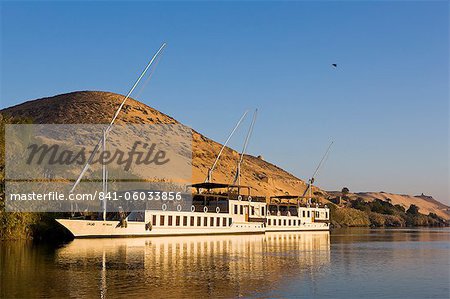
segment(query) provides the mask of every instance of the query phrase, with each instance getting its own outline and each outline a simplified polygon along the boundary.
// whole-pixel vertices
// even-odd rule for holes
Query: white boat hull
[[[328,218],[329,210],[325,208],[300,208],[297,216],[266,215],[266,204],[259,202],[250,203],[242,201],[229,200],[229,212],[221,213],[219,209],[213,212],[202,211],[183,212],[185,211],[146,210],[145,215],[141,215],[141,221],[132,221],[133,217],[129,215],[126,220],[126,225],[120,225],[119,221],[88,220],[74,219],[56,219],[59,223],[65,227],[77,238],[100,237],[142,237],[161,236],[194,235],[237,234],[255,234],[268,232],[295,231],[329,231]]]
[[[235,224],[229,227],[207,227],[203,228],[199,227],[153,227],[152,230],[146,230],[146,226],[144,222],[128,222],[126,227],[118,227],[118,221],[87,220],[65,219],[57,219],[58,222],[65,227],[77,238],[100,237],[139,237],[162,236],[189,235],[203,235],[226,234],[264,233],[265,230],[261,223],[257,225],[248,223]]]
[[[127,222],[127,227],[120,227],[118,221],[87,220],[67,219],[57,219],[57,221],[71,232],[75,238],[126,237],[140,237],[163,236],[190,235],[205,235],[228,234],[255,234],[269,232],[294,231],[329,231],[329,226],[325,223],[305,223],[295,227],[283,226],[267,226],[262,223],[242,222],[244,223],[234,223],[230,226],[226,227],[185,227],[173,226],[157,227],[153,226],[151,230],[146,229],[146,224],[143,222]]]

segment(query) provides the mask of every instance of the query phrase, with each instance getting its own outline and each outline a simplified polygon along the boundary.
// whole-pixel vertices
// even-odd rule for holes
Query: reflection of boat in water
[[[178,253],[197,254],[203,254],[211,252],[218,253],[226,249],[228,253],[241,251],[243,245],[247,245],[251,244],[252,247],[263,247],[277,245],[284,242],[293,245],[296,250],[305,251],[315,250],[322,251],[328,251],[330,246],[330,239],[328,231],[320,231],[316,232],[269,232],[265,234],[232,235],[218,236],[213,235],[203,236],[177,236],[154,238],[118,238],[88,239],[76,239],[64,246],[59,252],[60,256],[68,255],[74,257],[79,254],[80,259],[86,253],[93,254],[97,254],[105,251],[111,253],[124,249],[133,251],[137,249],[144,252],[150,250],[155,253],[176,253],[172,250],[177,248]]]
[[[256,290],[260,291],[269,290],[284,284],[288,278],[301,276],[311,280],[330,263],[330,241],[329,232],[273,232],[264,234],[248,235],[205,236],[145,238],[76,239],[57,251],[55,258],[59,267],[71,270],[66,272],[68,282],[76,281],[78,285],[68,289],[71,295],[77,295],[80,288],[103,294],[116,295],[131,293],[142,296],[171,297],[177,296],[192,297],[221,295],[227,297],[250,294]],[[85,272],[91,273],[89,280],[78,277]]]

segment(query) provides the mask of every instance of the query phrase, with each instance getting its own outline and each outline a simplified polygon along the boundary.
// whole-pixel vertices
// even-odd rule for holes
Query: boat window
[[[187,226],[187,216],[184,216],[183,219],[183,226]]]
[[[325,218],[328,219],[328,212],[325,212]]]
[[[210,217],[210,226],[214,226],[214,217]]]
[[[271,219],[268,219],[268,225],[271,225]]]
[[[152,224],[155,225],[156,225],[157,216],[155,215],[153,215],[152,218]]]
[[[288,207],[286,206],[279,206],[279,211],[281,216],[287,216],[288,214]]]
[[[295,206],[290,206],[289,209],[290,214],[293,216],[297,216],[298,214],[297,207]]]
[[[207,221],[207,217],[204,217],[204,225],[205,227],[208,226]]]
[[[284,219],[284,221],[283,225],[286,226],[286,219]]]
[[[197,226],[200,227],[201,225],[201,218],[199,215],[197,218]]]
[[[251,208],[251,215],[254,215],[255,213],[255,208],[253,205]]]
[[[293,226],[296,226],[296,220],[293,220]]]
[[[164,226],[164,217],[162,214],[160,217],[160,226]]]
[[[168,226],[172,226],[172,219],[173,217],[172,216],[168,216]]]
[[[225,227],[227,226],[227,218],[223,218],[223,221],[222,226]]]
[[[307,211],[307,217],[310,217],[310,211]]]
[[[176,216],[176,226],[180,226],[180,216]]]
[[[273,215],[277,215],[278,210],[276,205],[270,205],[269,208],[270,214]]]
[[[238,206],[236,205],[234,205],[234,214],[238,214]]]
[[[288,223],[289,226],[291,226],[291,220],[289,220]]]
[[[229,226],[233,225],[232,224],[232,218],[229,218]]]
[[[216,220],[216,226],[220,227],[220,217],[217,217]]]
[[[261,207],[261,216],[265,216],[265,207]]]
[[[281,226],[281,224],[282,220],[280,219],[279,218],[278,225]]]
[[[304,209],[303,212],[303,217],[306,217],[306,213]]]
[[[244,214],[244,210],[242,205],[240,205],[240,214],[243,215]]]
[[[191,216],[190,219],[190,226],[194,226],[195,223],[194,216]]]

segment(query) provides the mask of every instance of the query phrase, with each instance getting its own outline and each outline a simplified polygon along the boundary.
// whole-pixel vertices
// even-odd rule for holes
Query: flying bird
[[[337,64],[333,63],[332,66],[335,68],[337,68]]]

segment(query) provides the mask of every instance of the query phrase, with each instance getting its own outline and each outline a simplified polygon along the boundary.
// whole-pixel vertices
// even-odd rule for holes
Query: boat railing
[[[238,194],[230,194],[229,197],[230,200],[238,200],[256,202],[266,202],[266,197],[262,196],[250,196]]]
[[[266,197],[262,196],[253,196],[245,195],[234,193],[228,193],[230,194],[222,193],[223,194],[217,193],[203,193],[199,194],[194,194],[193,198],[195,202],[196,201],[204,201],[209,202],[207,201],[228,200],[250,201],[253,202],[266,202]]]

